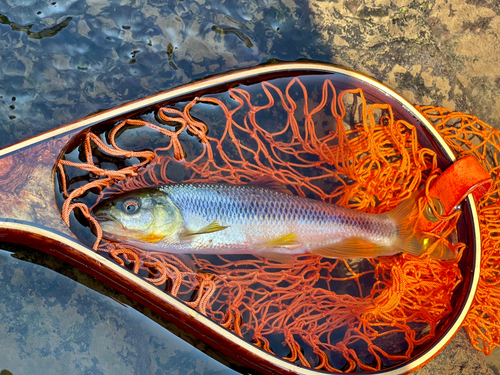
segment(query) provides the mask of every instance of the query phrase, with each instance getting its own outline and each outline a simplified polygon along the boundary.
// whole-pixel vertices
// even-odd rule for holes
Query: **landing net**
[[[453,241],[458,214],[443,219],[451,222],[439,238],[457,253],[457,260],[444,262],[425,255],[420,258],[405,254],[361,260],[338,260],[309,255],[298,256],[292,265],[252,256],[191,256],[199,272],[194,272],[173,254],[146,251],[103,240],[100,228],[84,198],[103,191],[97,201],[119,192],[180,181],[172,176],[180,171],[184,182],[221,182],[240,185],[268,175],[286,185],[295,194],[334,203],[364,212],[382,213],[392,209],[423,186],[427,189],[440,172],[435,151],[419,146],[416,127],[395,117],[392,107],[382,103],[369,103],[361,89],[337,91],[331,80],[325,80],[312,101],[310,90],[296,77],[282,87],[263,81],[258,97],[243,88],[230,89],[225,99],[215,95],[200,97],[181,105],[163,106],[150,119],[124,119],[106,133],[88,132],[80,146],[85,159],[80,162],[62,159],[58,162],[59,182],[66,199],[62,208],[63,218],[68,225],[72,214],[84,215],[96,235],[94,248],[168,293],[183,300],[191,307],[260,348],[297,364],[334,373],[377,371],[411,359],[436,337],[437,328],[451,315],[453,293],[462,280],[458,263],[466,245]],[[490,303],[488,312],[483,310],[484,299],[498,294],[498,257],[495,253],[499,223],[498,188],[479,203],[484,247],[489,251],[483,259],[482,284],[466,326],[477,347],[480,341],[491,349],[493,336],[498,337],[498,321],[485,325],[485,317],[500,316],[498,309]],[[434,107],[421,107],[421,112],[432,121],[457,154],[474,153],[494,175],[498,168],[498,133],[473,117]],[[120,145],[117,139],[125,132],[140,128],[162,135],[166,145],[151,150],[131,151]],[[214,127],[193,114],[200,105],[219,111],[225,124]],[[76,168],[93,176],[86,184],[71,185],[68,173]],[[118,167],[108,168],[96,160],[103,155],[119,160]],[[421,215],[425,204],[434,204],[423,195],[413,215]],[[185,137],[196,137],[198,146],[190,146]],[[265,119],[275,119],[271,127]]]

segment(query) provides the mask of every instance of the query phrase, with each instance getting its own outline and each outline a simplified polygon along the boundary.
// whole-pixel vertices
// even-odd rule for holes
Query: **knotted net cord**
[[[330,80],[324,80],[317,106],[310,103],[308,89],[299,78],[292,78],[284,90],[268,82],[261,82],[264,103],[261,97],[258,105],[251,93],[242,88],[229,89],[230,105],[216,97],[205,96],[193,99],[181,109],[166,107],[159,108],[158,118],[174,127],[173,131],[148,121],[135,119],[123,120],[111,131],[108,143],[89,131],[84,140],[85,162],[77,163],[61,159],[58,165],[60,180],[66,199],[62,208],[63,219],[69,225],[71,213],[78,208],[93,228],[96,235],[94,250],[108,253],[111,258],[187,303],[214,321],[264,350],[305,366],[336,373],[347,373],[359,370],[378,371],[390,361],[398,363],[412,358],[421,346],[435,337],[437,325],[452,312],[451,295],[463,278],[457,265],[465,245],[448,243],[448,236],[454,232],[458,214],[443,217],[451,223],[438,238],[458,253],[457,261],[445,262],[425,256],[419,258],[405,254],[359,261],[333,260],[307,255],[297,257],[293,264],[282,264],[263,258],[250,256],[244,259],[219,256],[208,257],[192,256],[199,272],[195,273],[174,255],[147,251],[104,240],[97,221],[91,216],[91,208],[77,200],[91,189],[105,190],[99,200],[115,193],[173,182],[168,168],[180,164],[189,174],[184,182],[220,182],[239,184],[270,176],[285,184],[296,193],[370,213],[384,213],[410,196],[423,184],[427,187],[440,173],[434,151],[418,146],[416,129],[409,123],[396,119],[389,104],[368,103],[361,89],[337,91]],[[151,151],[134,152],[120,148],[114,140],[116,134],[130,125],[146,127],[164,134],[169,140],[168,145]],[[212,104],[224,113],[225,125],[223,131],[215,132],[191,113],[198,104]],[[106,154],[141,160],[133,165],[112,171],[97,166],[93,160],[96,147]],[[67,185],[66,168],[79,168],[100,177],[71,191]],[[271,129],[263,124],[262,116],[277,107],[285,114],[284,119]],[[202,146],[189,156],[180,138],[184,131],[199,139]],[[326,131],[317,125],[326,110],[335,126]],[[434,205],[424,195],[411,215],[420,216],[425,204]],[[300,99],[292,94],[293,89],[301,93]],[[354,118],[355,126],[348,126]]]
[[[444,108],[428,106],[416,107],[428,120],[432,122],[441,135],[458,156],[473,155],[490,174],[494,182],[492,189],[477,203],[476,201],[481,233],[481,269],[478,287],[470,310],[463,325],[467,331],[474,347],[488,355],[496,347],[500,346],[500,202],[500,182],[498,178],[500,154],[500,131],[481,121],[475,116],[469,115]]]

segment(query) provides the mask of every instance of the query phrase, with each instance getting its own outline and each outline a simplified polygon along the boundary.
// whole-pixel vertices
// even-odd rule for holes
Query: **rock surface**
[[[493,371],[484,360],[484,355],[472,347],[472,346],[465,330],[462,328],[444,350],[423,368],[414,372],[415,375],[446,375],[450,374],[473,375],[479,374],[490,375],[495,375]]]

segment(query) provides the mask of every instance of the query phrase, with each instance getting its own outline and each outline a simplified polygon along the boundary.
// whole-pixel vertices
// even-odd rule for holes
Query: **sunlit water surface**
[[[278,1],[214,0],[156,1],[74,1],[0,0],[0,123],[7,136],[0,138],[0,147],[78,119],[96,111],[109,108],[214,74],[257,65],[275,59],[291,61],[302,58],[329,61],[329,56],[318,42],[310,21],[308,3],[303,0],[282,2]]]
[[[292,61],[302,58],[330,61],[325,49],[320,45],[310,22],[308,3],[304,0],[290,1],[203,0],[193,1],[114,1],[100,0],[76,1],[0,0],[0,124],[2,131],[0,148],[79,119],[91,113],[109,108],[214,74],[257,65],[273,59]],[[0,372],[15,374],[230,374],[232,370],[213,360],[139,313],[60,274],[79,273],[67,265],[54,267],[52,258],[40,252],[35,255],[45,267],[17,260],[8,252],[0,252],[0,321]],[[101,286],[95,288],[104,293],[113,293]],[[25,256],[31,250],[19,249]]]
[[[216,361],[134,309],[108,296],[103,295],[57,272],[16,258],[28,256],[30,250],[26,249],[16,254],[0,249],[0,321],[0,370],[9,371],[13,374],[96,374],[237,374],[232,370]],[[87,277],[60,261],[45,256],[46,264],[69,276],[79,275],[84,283],[96,286],[91,277]]]

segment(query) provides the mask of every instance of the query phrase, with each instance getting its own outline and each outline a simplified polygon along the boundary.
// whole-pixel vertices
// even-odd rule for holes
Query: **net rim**
[[[455,156],[451,149],[431,124],[412,104],[388,87],[374,79],[348,69],[324,63],[291,62],[260,66],[228,73],[178,87],[74,122],[49,132],[0,150],[0,157],[33,145],[56,136],[83,129],[115,117],[179,97],[191,94],[217,86],[225,85],[264,74],[306,71],[320,74],[337,73],[347,75],[370,85],[397,101],[403,108],[414,116],[422,125],[428,133],[439,145],[443,153],[450,162],[456,161]],[[77,242],[42,228],[38,228],[22,223],[2,222],[2,228],[26,231],[56,240],[69,246],[100,263],[111,271],[119,274],[132,282],[141,286],[169,305],[174,307],[182,313],[189,315],[211,330],[222,336],[229,337],[241,347],[264,360],[293,373],[308,374],[317,374],[322,372],[299,367],[272,355],[243,340],[181,302],[159,290],[150,284]],[[440,352],[459,330],[465,318],[470,307],[478,285],[479,278],[481,249],[479,224],[474,198],[470,194],[467,199],[471,210],[470,220],[474,238],[474,263],[471,267],[473,275],[467,291],[468,295],[458,315],[445,333],[427,350],[401,366],[380,372],[385,374],[392,375],[410,372],[422,367]]]

